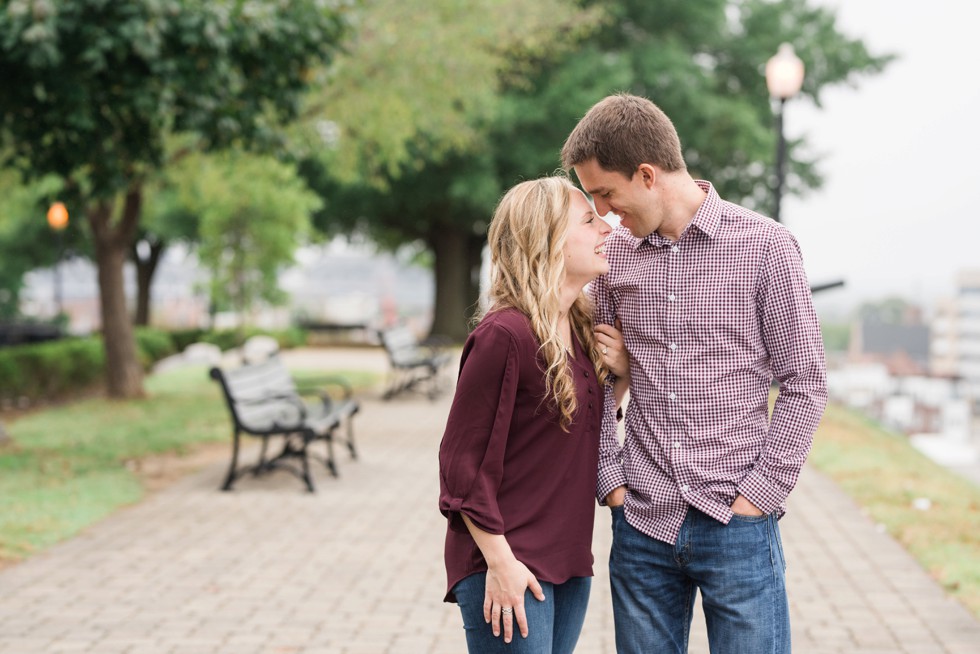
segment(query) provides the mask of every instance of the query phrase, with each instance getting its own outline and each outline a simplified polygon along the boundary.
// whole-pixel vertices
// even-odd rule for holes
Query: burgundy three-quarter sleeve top
[[[464,577],[487,570],[487,564],[459,514],[464,513],[482,530],[505,536],[516,558],[525,564],[539,580],[556,583],[593,574],[591,545],[594,521],[599,435],[604,396],[592,363],[576,339],[573,358],[569,358],[579,407],[568,432],[562,430],[553,402],[544,399],[545,382],[538,341],[526,316],[514,309],[505,309],[488,314],[468,338],[463,350],[456,392],[440,449],[440,509],[448,519],[445,554],[448,582],[446,601],[456,601],[451,589]]]

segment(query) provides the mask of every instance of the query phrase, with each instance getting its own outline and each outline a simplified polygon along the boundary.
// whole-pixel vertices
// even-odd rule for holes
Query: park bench
[[[352,459],[357,457],[353,436],[352,418],[359,410],[359,404],[352,396],[351,388],[343,379],[332,377],[304,381],[298,386],[277,355],[260,362],[246,364],[232,369],[212,368],[210,374],[221,386],[233,423],[233,448],[231,462],[222,490],[230,491],[235,481],[249,472],[258,475],[278,468],[287,470],[304,481],[310,493],[315,491],[309,467],[309,458],[319,459],[335,478],[338,474],[333,449],[336,431],[345,423],[345,440]],[[239,467],[238,462],[242,434],[262,438],[260,457],[256,465]],[[269,441],[273,439],[282,439],[282,450],[274,457],[267,459]],[[326,457],[321,457],[309,450],[318,440],[326,444]],[[324,391],[324,387],[336,388],[333,396]]]
[[[388,379],[383,399],[388,400],[400,393],[410,390],[420,390],[424,387],[430,399],[434,399],[442,390],[439,380],[441,370],[453,359],[447,349],[448,341],[435,337],[420,344],[412,331],[402,326],[379,331],[379,337],[388,356],[390,365]]]

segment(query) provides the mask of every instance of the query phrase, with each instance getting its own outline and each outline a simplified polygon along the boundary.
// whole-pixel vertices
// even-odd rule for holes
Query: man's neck
[[[677,241],[690,223],[708,195],[694,180],[686,171],[671,176],[665,180],[665,192],[667,212],[665,218],[657,232],[662,237],[672,241]]]

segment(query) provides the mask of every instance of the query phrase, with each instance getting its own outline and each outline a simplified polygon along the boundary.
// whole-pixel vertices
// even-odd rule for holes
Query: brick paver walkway
[[[353,463],[341,454],[339,481],[318,470],[318,494],[306,494],[297,479],[282,473],[264,479],[242,479],[233,493],[217,492],[226,462],[216,463],[96,525],[75,538],[0,573],[0,652],[14,654],[81,652],[100,654],[391,653],[422,654],[466,651],[456,607],[441,603],[445,575],[440,558],[445,525],[437,510],[437,451],[450,397],[434,402],[412,396],[386,403],[367,398],[356,426],[362,459]],[[782,525],[788,562],[795,652],[802,653],[975,653],[980,651],[980,624],[957,603],[949,599],[896,543],[878,531],[834,485],[810,468],[804,472]],[[606,564],[609,544],[609,513],[599,511],[594,545],[597,578],[578,653],[614,653]],[[376,351],[330,353],[329,365],[384,368],[383,360]],[[708,652],[700,617],[692,630],[692,652]],[[292,354],[292,365],[319,365],[322,355]]]

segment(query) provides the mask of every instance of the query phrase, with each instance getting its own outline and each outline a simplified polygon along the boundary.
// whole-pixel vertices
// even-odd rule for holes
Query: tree
[[[359,23],[362,27],[329,73],[328,92],[315,95],[308,101],[305,142],[323,144],[307,152],[300,170],[327,201],[316,217],[317,227],[328,233],[367,231],[374,240],[390,246],[420,239],[435,255],[437,287],[435,331],[456,335],[465,334],[463,317],[474,298],[475,280],[470,273],[486,238],[477,231],[457,225],[466,221],[453,214],[465,205],[485,223],[487,210],[496,199],[500,186],[492,176],[466,175],[466,181],[452,174],[461,152],[476,160],[486,147],[489,126],[496,120],[504,86],[523,86],[542,59],[559,57],[587,33],[600,14],[572,0],[540,0],[532,4],[517,0],[434,0],[421,6],[396,0],[370,0]],[[425,196],[410,184],[433,165],[444,174]]]
[[[509,79],[518,81],[540,57],[561,52],[587,32],[599,13],[581,8],[576,0],[449,0],[364,0],[354,31],[329,69],[324,70],[314,91],[308,95],[293,150],[301,158],[312,158],[326,163],[337,180],[369,185],[383,190],[389,178],[479,143],[485,138],[484,125],[495,116],[500,87]]]
[[[151,295],[152,283],[159,264],[170,244],[181,241],[191,244],[198,242],[199,226],[199,217],[181,201],[181,189],[177,187],[183,182],[193,183],[194,178],[179,159],[162,170],[146,185],[143,214],[137,236],[130,248],[129,256],[136,270],[136,301],[134,324],[138,326],[147,326],[151,324]],[[175,171],[187,172],[183,175],[175,175]],[[186,159],[194,160],[193,156]]]
[[[48,176],[26,184],[21,175],[14,169],[0,167],[0,275],[0,320],[9,320],[19,317],[20,299],[25,273],[39,267],[55,265],[69,251],[85,250],[77,220],[70,221],[68,226],[60,235],[53,234],[46,220],[46,212],[52,199],[60,192],[62,185],[58,177]]]
[[[211,272],[211,298],[216,305],[232,307],[239,315],[243,325],[255,303],[260,300],[275,304],[283,299],[278,283],[278,275],[285,266],[293,262],[294,252],[310,232],[310,215],[322,205],[319,197],[309,190],[292,165],[283,163],[271,157],[231,151],[218,155],[199,155],[182,162],[178,169],[171,171],[171,179],[181,177],[185,180],[179,187],[178,211],[199,218],[198,253],[200,260]]]
[[[551,173],[559,166],[558,151],[576,122],[593,103],[610,93],[626,90],[654,99],[675,121],[692,174],[711,180],[725,198],[767,211],[775,136],[762,68],[781,41],[791,41],[808,67],[803,93],[818,102],[821,89],[882,70],[890,57],[871,55],[862,43],[837,32],[832,10],[809,8],[804,0],[706,0],[694,3],[681,0],[599,0],[585,4],[595,18],[595,32],[586,40],[566,39],[561,44],[574,50],[556,55],[544,48],[533,57],[525,57],[519,47],[509,52],[516,62],[499,66],[499,84],[490,115],[471,125],[479,134],[464,146],[446,153],[430,148],[425,133],[419,134],[406,147],[413,165],[396,171],[378,170],[384,185],[353,185],[325,210],[333,221],[357,225],[387,241],[423,240],[435,253],[437,296],[434,329],[457,337],[466,336],[466,308],[477,301],[472,282],[493,204],[504,190],[518,181]],[[806,153],[805,138],[790,144],[787,192],[798,193],[821,184],[816,160]],[[507,75],[512,68],[522,71],[518,76]]]
[[[162,165],[164,137],[175,132],[197,134],[205,150],[233,144],[270,144],[277,139],[276,122],[296,116],[300,94],[308,86],[310,66],[329,62],[346,25],[345,4],[310,0],[259,2],[243,0],[10,0],[0,12],[0,76],[6,87],[0,97],[0,130],[19,167],[32,178],[53,173],[65,180],[65,198],[76,214],[84,215],[91,231],[98,270],[108,392],[113,398],[142,395],[142,379],[123,287],[123,264],[138,230],[145,180]]]

